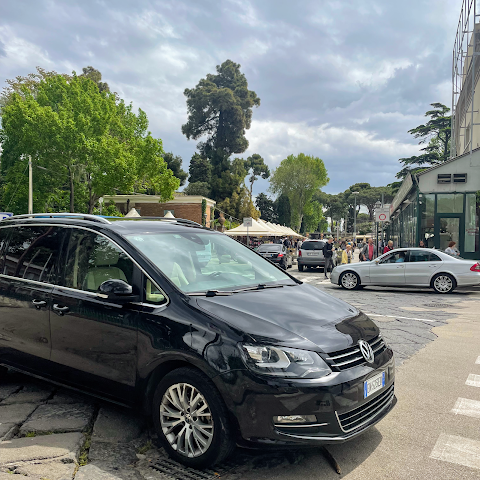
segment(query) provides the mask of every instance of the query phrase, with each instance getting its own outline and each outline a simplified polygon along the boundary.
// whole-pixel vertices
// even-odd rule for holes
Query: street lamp
[[[355,198],[354,216],[354,236],[353,234],[354,239],[354,243],[356,243],[356,230],[357,232],[356,223],[356,203],[357,195],[360,193],[356,191],[355,192],[351,192],[354,194]]]

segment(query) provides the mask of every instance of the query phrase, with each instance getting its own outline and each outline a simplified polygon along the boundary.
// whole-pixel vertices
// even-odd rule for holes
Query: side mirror
[[[138,295],[133,295],[133,289],[131,285],[122,280],[118,279],[112,279],[106,281],[102,283],[98,289],[98,293],[102,298],[106,298],[117,303],[123,304],[132,302],[140,300]]]
[[[378,265],[380,262],[378,259],[374,261],[376,262],[375,263]]]

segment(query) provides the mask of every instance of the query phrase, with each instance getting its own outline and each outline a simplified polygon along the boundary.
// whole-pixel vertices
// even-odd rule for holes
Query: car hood
[[[366,315],[347,303],[333,297],[310,285],[304,284],[295,286],[238,293],[227,296],[201,297],[196,299],[198,307],[213,315],[243,334],[257,342],[328,352],[338,351],[349,347],[361,339],[370,339],[379,334],[378,328]]]

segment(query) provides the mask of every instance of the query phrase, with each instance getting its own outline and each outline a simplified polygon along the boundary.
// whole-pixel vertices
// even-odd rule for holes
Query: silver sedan
[[[480,285],[480,263],[473,260],[467,260],[456,258],[438,250],[423,248],[404,248],[392,250],[372,261],[341,265],[336,267],[331,274],[331,282],[350,290],[358,289],[368,285],[385,286],[410,287],[414,286],[423,287],[431,287],[438,293],[449,293],[458,287]]]

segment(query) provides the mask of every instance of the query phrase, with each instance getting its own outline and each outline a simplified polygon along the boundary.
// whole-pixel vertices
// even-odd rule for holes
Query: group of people
[[[327,241],[324,245],[322,251],[325,259],[325,263],[324,270],[325,278],[328,279],[327,273],[335,268],[333,257],[333,253],[335,249],[335,240],[333,237],[329,237]],[[354,253],[355,244],[349,240],[345,240],[340,243],[337,252],[337,256],[341,257],[339,263],[344,264],[351,263],[353,259]]]

